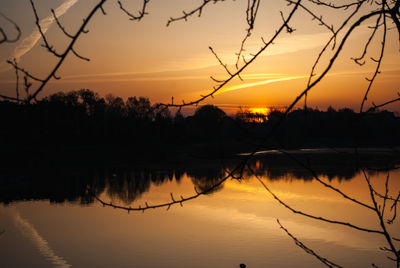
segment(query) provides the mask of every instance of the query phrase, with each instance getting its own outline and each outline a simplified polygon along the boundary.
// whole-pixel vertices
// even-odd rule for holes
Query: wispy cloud
[[[274,83],[279,82],[292,80],[305,78],[309,76],[292,76],[290,77],[286,77],[275,79],[269,79],[257,82],[241,84],[223,88],[219,91],[218,91],[216,95],[240,89],[252,87]]]
[[[104,73],[86,74],[63,76],[64,82],[100,82],[98,81],[107,82],[113,82],[136,81],[159,81],[182,80],[188,80],[209,79],[209,75],[206,71],[204,74],[190,74],[190,70],[185,70],[185,72],[174,70],[173,71],[163,72],[149,72],[145,73],[133,72],[118,72]],[[257,73],[255,74],[245,74],[240,76],[243,78],[249,80],[272,79],[283,76],[283,74],[277,73]],[[194,72],[202,69],[192,69],[193,73]]]
[[[12,56],[13,60],[14,58],[19,62],[20,58],[30,51],[36,44],[40,40],[41,36],[39,31],[36,28],[30,35],[23,39],[15,49]],[[61,17],[63,15],[74,5],[79,1],[77,0],[68,0],[55,9],[55,13],[57,17]],[[46,33],[51,26],[55,21],[53,15],[49,15],[49,16],[41,20],[40,23],[43,33]],[[0,67],[1,72],[8,70],[10,67],[5,64],[1,64],[4,65]]]
[[[185,74],[188,72],[190,73],[190,69],[186,72],[182,73],[179,71],[157,72],[149,72],[145,73],[133,72],[116,72],[104,73],[84,74],[63,76],[63,83],[82,83],[111,82],[127,82],[144,81],[148,82],[157,81],[168,81],[191,80],[210,80],[209,75],[206,71],[204,74]],[[252,83],[244,87],[254,86],[265,83],[264,80],[272,82],[283,81],[282,78],[277,79],[285,74],[277,73],[256,73],[254,74],[245,74],[241,75],[242,78],[248,80],[263,80],[260,82]],[[0,84],[11,83],[15,83],[15,80],[2,80]],[[287,80],[296,78],[283,78]]]
[[[86,74],[72,75],[64,76],[65,79],[89,78],[96,77],[113,77],[130,76],[143,77],[143,78],[152,76],[163,77],[168,77],[164,74],[179,73],[185,72],[198,71],[203,68],[192,68],[194,69],[176,70],[170,70],[162,72],[116,72],[102,73]],[[242,78],[249,79],[260,79],[272,77],[282,76],[284,74],[278,73],[257,73],[253,74],[245,74],[241,75]],[[197,78],[200,76],[189,76]],[[204,76],[209,77],[208,75],[204,75]],[[177,75],[172,77],[178,77]]]
[[[93,76],[95,77],[88,76],[88,78],[84,79],[82,78],[76,79],[69,77],[63,77],[63,82],[66,83],[72,83],[83,82],[87,83],[106,82],[126,82],[145,81],[149,82],[154,81],[166,81],[189,80],[199,80],[204,79],[209,77],[201,76],[194,76],[196,75],[190,76],[157,76],[151,77],[147,76],[129,77],[116,77],[105,75],[107,76]]]

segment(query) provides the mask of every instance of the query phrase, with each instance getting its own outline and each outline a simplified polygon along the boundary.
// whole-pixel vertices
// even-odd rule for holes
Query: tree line
[[[38,144],[92,145],[105,144],[131,146],[138,153],[148,150],[181,150],[213,152],[222,151],[229,153],[245,151],[261,141],[266,133],[284,116],[282,111],[274,109],[267,115],[240,110],[234,115],[229,116],[221,109],[212,105],[199,106],[192,116],[184,116],[180,111],[173,113],[166,107],[151,103],[149,99],[144,97],[129,97],[125,102],[122,98],[111,95],[102,97],[87,88],[76,91],[55,93],[33,103],[16,103],[5,100],[0,102],[0,114],[2,125],[0,135],[2,144],[20,144],[31,145]],[[282,148],[308,148],[329,146],[336,147],[351,147],[355,144],[365,147],[393,147],[399,145],[400,127],[400,118],[387,110],[364,114],[359,114],[348,108],[336,110],[331,107],[326,111],[315,109],[297,109],[289,113],[284,121],[275,132],[274,138],[261,148],[267,149]]]

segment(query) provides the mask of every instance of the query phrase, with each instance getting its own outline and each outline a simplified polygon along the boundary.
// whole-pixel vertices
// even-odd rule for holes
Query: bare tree
[[[360,115],[368,113],[392,103],[400,100],[400,93],[395,93],[393,98],[380,104],[371,103],[371,108],[366,108],[368,98],[373,88],[374,83],[381,70],[387,44],[388,35],[392,34],[397,35],[400,42],[400,0],[357,0],[343,1],[339,4],[321,0],[282,0],[292,9],[286,14],[278,10],[282,20],[280,26],[275,29],[275,33],[267,39],[261,38],[261,49],[250,55],[245,54],[246,43],[257,24],[257,15],[260,9],[261,0],[248,0],[245,12],[247,26],[244,37],[239,46],[234,62],[229,64],[223,61],[214,48],[210,47],[211,52],[226,73],[226,77],[220,78],[210,77],[216,83],[213,89],[196,99],[179,103],[165,103],[160,105],[167,107],[175,107],[179,109],[185,106],[197,105],[219,92],[231,81],[237,78],[242,79],[241,75],[245,69],[254,62],[273,45],[275,41],[285,33],[293,33],[296,29],[292,23],[293,17],[302,12],[306,14],[314,21],[328,32],[330,36],[318,54],[311,68],[307,83],[299,95],[297,95],[271,130],[265,134],[265,140],[270,139],[291,111],[303,100],[307,109],[307,94],[326,77],[341,55],[344,48],[352,37],[362,25],[370,26],[371,33],[359,55],[352,58],[355,64],[362,66],[368,59],[377,65],[368,80],[368,84],[360,102]],[[107,0],[98,1],[84,19],[77,31],[71,34],[58,18],[53,9],[51,11],[59,28],[69,40],[65,49],[61,51],[53,46],[41,27],[39,18],[34,1],[30,0],[37,27],[43,42],[42,46],[58,60],[45,77],[38,77],[22,67],[15,59],[7,61],[15,70],[17,83],[15,97],[0,95],[1,98],[19,102],[31,102],[36,100],[38,96],[44,89],[50,80],[54,79],[58,80],[57,72],[66,59],[68,55],[72,54],[81,60],[90,61],[86,57],[79,54],[75,45],[78,39],[84,34],[88,33],[87,27],[92,18],[98,14],[107,15],[103,7]],[[323,222],[341,225],[360,231],[381,235],[385,238],[387,245],[381,249],[390,253],[396,267],[400,267],[400,252],[397,243],[400,239],[392,236],[387,229],[387,225],[393,223],[397,218],[397,210],[400,193],[389,193],[389,174],[385,186],[385,193],[378,193],[371,184],[367,173],[363,170],[364,178],[370,192],[371,203],[364,203],[319,178],[309,166],[294,160],[312,173],[314,178],[319,183],[340,195],[348,201],[356,204],[376,214],[377,219],[380,224],[380,229],[370,229],[350,223],[325,218],[296,209],[289,205],[270,190],[266,184],[259,178],[260,183],[279,203],[294,213]],[[182,197],[176,198],[171,192],[171,201],[163,204],[146,204],[136,207],[126,207],[108,203],[98,199],[103,205],[130,211],[145,211],[149,209],[164,207],[168,209],[175,204],[183,205],[183,203],[208,193],[229,179],[241,179],[246,170],[252,170],[248,165],[248,161],[262,147],[261,143],[238,165],[233,169],[227,171],[227,175],[214,185],[203,191],[195,190],[195,194],[189,197]],[[217,4],[225,0],[204,0],[189,11],[183,11],[183,15],[170,18],[167,22],[167,26],[180,21],[185,21],[196,15],[200,17],[211,4]],[[139,21],[147,14],[149,0],[141,0],[142,7],[135,15],[126,9],[120,1],[117,2],[121,10],[130,20]],[[296,239],[290,232],[279,223],[282,229],[301,247],[329,267],[341,267],[321,257]],[[341,14],[346,14],[345,18],[333,25],[327,22],[322,15],[321,10],[327,10]],[[378,58],[370,57],[371,43],[376,40],[380,42]],[[26,97],[20,98],[18,85],[22,74]],[[12,42],[5,33],[1,30],[4,42]],[[322,60],[326,55],[329,59],[324,65]],[[389,206],[391,215],[387,212]],[[371,20],[375,21],[371,27]],[[19,33],[19,28],[15,25]]]
[[[16,97],[13,97],[0,95],[1,98],[19,102],[21,101],[30,102],[36,99],[38,94],[43,90],[50,80],[55,79],[59,81],[60,77],[56,75],[58,70],[64,62],[69,54],[72,54],[78,58],[85,61],[90,61],[90,59],[79,54],[75,48],[75,44],[82,35],[90,32],[86,28],[93,17],[98,13],[106,14],[106,13],[103,7],[107,0],[102,0],[97,3],[83,20],[77,31],[73,34],[69,33],[65,26],[61,23],[54,10],[52,8],[51,12],[59,28],[69,40],[66,47],[62,52],[58,52],[56,48],[51,44],[41,26],[39,16],[33,0],[30,1],[35,18],[35,23],[43,42],[42,46],[52,55],[57,58],[57,62],[48,74],[48,75],[43,78],[37,76],[20,66],[16,60],[9,60],[6,62],[13,66],[16,72],[17,85],[16,88]],[[118,4],[121,10],[128,16],[130,20],[139,21],[147,14],[146,10],[149,0],[143,0],[143,6],[138,15],[134,15],[128,12],[128,11],[119,0]],[[19,98],[18,82],[19,77],[19,73],[23,75],[24,87],[27,96],[23,99]],[[32,88],[32,81],[39,83],[36,88]]]
[[[336,4],[320,0],[283,0],[288,6],[292,6],[292,10],[286,16],[281,10],[282,23],[276,30],[274,35],[267,40],[262,38],[261,48],[255,53],[245,56],[246,41],[251,35],[256,23],[261,0],[248,0],[245,12],[247,25],[246,33],[240,45],[234,65],[234,69],[228,68],[229,64],[222,61],[214,49],[210,47],[211,53],[215,55],[218,62],[226,72],[227,78],[218,79],[211,77],[216,84],[210,92],[195,100],[164,104],[169,107],[176,107],[180,108],[191,105],[197,105],[207,98],[212,97],[228,83],[236,78],[242,79],[240,74],[261,55],[271,47],[274,43],[284,32],[293,33],[296,29],[291,26],[291,21],[294,16],[302,11],[331,34],[327,41],[318,55],[312,67],[306,87],[294,100],[288,107],[287,112],[290,112],[303,98],[305,107],[307,107],[307,95],[329,72],[337,60],[349,39],[361,25],[368,25],[370,20],[375,19],[374,25],[370,26],[371,32],[360,55],[352,58],[356,64],[361,65],[365,64],[371,43],[379,38],[377,34],[381,32],[381,48],[380,57],[376,59],[371,56],[370,61],[376,62],[375,72],[367,79],[369,83],[361,102],[360,112],[363,112],[374,82],[380,71],[388,34],[397,30],[400,41],[399,1],[391,0],[374,1],[368,0],[346,1],[342,4]],[[39,77],[20,66],[15,59],[6,61],[16,70],[16,97],[0,95],[4,99],[30,102],[36,99],[39,93],[43,91],[49,81],[53,79],[61,79],[56,73],[70,53],[82,60],[89,61],[89,59],[79,54],[75,46],[76,41],[84,34],[89,32],[86,29],[91,19],[98,13],[106,14],[103,6],[108,0],[99,1],[85,18],[76,32],[72,35],[61,22],[52,9],[51,12],[59,28],[70,41],[61,53],[51,43],[41,27],[37,11],[33,0],[29,0],[36,19],[36,25],[43,41],[42,46],[51,54],[58,59],[56,64],[45,77]],[[201,4],[188,11],[183,11],[183,16],[171,17],[167,22],[167,26],[182,20],[186,21],[192,16],[196,15],[201,16],[206,8],[213,4],[224,2],[224,0],[203,0]],[[136,15],[128,11],[123,5],[121,1],[117,2],[121,10],[131,21],[140,21],[146,14],[150,0],[142,0],[142,6]],[[325,9],[338,13],[346,13],[347,17],[333,25],[325,21],[321,11]],[[24,87],[26,94],[25,98],[20,99],[18,87],[19,74],[22,74]],[[332,56],[325,66],[320,67],[322,57],[329,53],[332,49]],[[398,96],[392,100],[386,100],[386,104],[397,100]],[[316,76],[317,68],[321,69],[320,74]],[[4,40],[13,41],[8,39],[4,34]],[[37,82],[37,86],[33,87],[33,82]],[[371,103],[373,107],[378,105]]]
[[[399,8],[400,2],[392,0],[373,1],[369,0],[346,1],[342,4],[335,4],[319,0],[306,0],[302,1],[284,0],[288,6],[294,6],[288,15],[284,15],[282,11],[279,11],[282,18],[282,25],[276,29],[276,33],[267,41],[262,38],[262,47],[248,59],[244,56],[246,41],[251,34],[256,24],[257,15],[260,7],[260,0],[248,0],[246,11],[246,21],[248,25],[245,36],[242,41],[238,52],[234,70],[230,70],[227,63],[222,62],[215,50],[210,46],[210,50],[227,73],[227,77],[222,79],[211,78],[217,83],[213,90],[197,99],[179,104],[171,103],[166,106],[182,107],[189,105],[195,105],[214,95],[229,82],[235,78],[242,79],[240,75],[244,70],[272,45],[277,38],[285,31],[291,34],[296,29],[290,25],[293,16],[303,10],[313,20],[328,31],[331,35],[316,59],[309,76],[307,86],[288,108],[288,112],[304,97],[306,106],[307,93],[325,77],[335,63],[347,41],[354,33],[358,27],[372,19],[376,19],[375,25],[371,27],[371,33],[360,56],[353,58],[354,62],[360,65],[364,65],[371,42],[377,37],[378,30],[382,31],[382,41],[381,54],[378,59],[371,58],[377,65],[375,73],[368,79],[370,82],[363,98],[360,109],[362,111],[376,77],[379,73],[384,53],[387,32],[394,27],[400,35]],[[14,67],[16,71],[22,73],[24,80],[24,85],[27,95],[24,100],[29,102],[35,99],[51,79],[60,79],[56,73],[65,60],[68,54],[73,54],[80,59],[88,61],[89,59],[79,54],[74,45],[81,35],[87,32],[86,28],[93,16],[100,12],[106,16],[103,6],[108,0],[99,1],[85,18],[76,33],[70,34],[52,9],[51,11],[57,24],[61,30],[70,40],[63,52],[59,52],[51,44],[41,26],[37,11],[33,0],[30,0],[36,20],[36,26],[42,37],[44,48],[59,60],[45,78],[37,77],[18,65],[14,59],[7,62]],[[188,11],[183,11],[183,16],[172,17],[167,21],[167,26],[175,22],[183,20],[187,21],[190,17],[196,15],[201,16],[204,11],[211,3],[216,4],[225,0],[204,0],[200,5]],[[328,9],[341,13],[346,11],[349,15],[336,25],[330,25],[318,11],[322,8]],[[147,14],[147,8],[150,0],[142,0],[142,7],[136,15],[130,12],[118,1],[119,8],[127,15],[130,20],[139,21]],[[322,68],[321,74],[317,76],[315,73],[322,57],[328,52],[329,48],[334,52],[327,65]],[[40,82],[33,90],[31,81]],[[14,101],[19,101],[19,97],[15,96]],[[369,4],[369,8],[362,9]],[[4,40],[8,40],[4,34]],[[9,95],[7,98],[12,99]]]
[[[262,39],[262,47],[255,53],[251,54],[248,60],[244,55],[246,40],[251,34],[255,24],[260,1],[256,0],[249,0],[246,11],[248,27],[245,37],[242,41],[235,64],[236,69],[232,70],[228,68],[229,64],[222,61],[214,49],[210,46],[210,50],[214,55],[218,62],[227,73],[227,77],[222,79],[211,78],[217,83],[213,90],[207,94],[201,96],[198,99],[178,104],[171,103],[166,105],[172,107],[180,107],[199,104],[204,100],[215,95],[219,91],[228,83],[235,78],[242,79],[240,74],[265,51],[273,45],[275,40],[286,30],[289,33],[293,33],[296,28],[289,26],[293,16],[303,10],[313,20],[330,33],[330,37],[317,56],[310,73],[306,88],[295,99],[288,108],[287,112],[291,111],[296,104],[302,99],[305,98],[305,107],[308,92],[313,88],[327,75],[338,58],[349,39],[362,24],[367,24],[369,20],[375,18],[377,22],[372,26],[370,26],[371,32],[369,37],[360,56],[351,58],[355,63],[361,66],[364,65],[367,59],[368,50],[372,41],[377,38],[377,33],[380,29],[382,33],[381,42],[381,48],[380,57],[376,59],[371,56],[370,60],[377,63],[375,71],[370,78],[366,78],[369,82],[367,89],[361,103],[360,112],[363,112],[365,104],[375,79],[380,72],[382,62],[387,39],[387,35],[390,30],[397,30],[400,39],[400,2],[395,0],[391,1],[372,1],[368,0],[350,1],[344,1],[346,4],[335,4],[328,2],[317,0],[299,1],[285,0],[289,6],[293,6],[291,12],[286,16],[280,11],[283,23],[275,30],[275,34],[268,40]],[[331,25],[325,21],[322,15],[314,9],[321,7],[332,10],[338,13],[347,11],[348,15],[345,19],[339,21],[337,25]],[[178,20],[187,20],[189,16],[197,13],[201,16],[203,8],[211,2],[215,3],[220,1],[209,1],[205,0],[202,5],[190,11],[184,13],[182,17],[170,19],[167,25]],[[321,74],[317,76],[316,71],[320,63],[322,57],[328,54],[329,48],[334,52],[327,65],[322,68]],[[362,9],[369,4],[368,9]],[[398,99],[388,100],[390,102]]]

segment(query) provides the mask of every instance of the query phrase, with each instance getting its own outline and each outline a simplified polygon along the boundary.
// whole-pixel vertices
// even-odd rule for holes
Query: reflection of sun
[[[271,109],[269,108],[257,108],[253,107],[255,108],[249,108],[249,111],[254,114],[261,114],[267,116],[268,116],[271,111]]]

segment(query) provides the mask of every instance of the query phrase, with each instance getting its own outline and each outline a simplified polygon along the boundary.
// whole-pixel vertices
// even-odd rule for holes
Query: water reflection
[[[149,191],[151,187],[174,181],[179,184],[183,177],[188,177],[199,191],[207,190],[221,180],[225,175],[227,170],[234,168],[240,160],[197,160],[183,163],[154,163],[150,165],[135,165],[119,167],[109,167],[75,168],[67,165],[61,166],[45,166],[27,170],[11,171],[4,170],[1,175],[0,196],[0,202],[6,204],[17,201],[30,200],[48,200],[53,203],[73,202],[84,205],[93,203],[95,199],[92,194],[99,195],[105,192],[112,200],[118,200],[125,204],[131,203],[138,199],[145,193]],[[365,155],[355,162],[353,154],[319,154],[296,155],[298,160],[308,163],[316,175],[332,180],[344,181],[353,179],[359,172],[361,168],[368,170],[371,174],[380,170],[389,170],[397,167],[400,163],[400,157],[396,158],[391,155]],[[254,175],[267,178],[271,181],[278,180],[292,180],[313,181],[313,173],[280,154],[266,154],[250,161],[249,168],[244,171],[244,180]],[[224,187],[223,183],[212,190],[209,194],[220,191]],[[88,193],[86,189],[91,189],[92,193]]]
[[[225,168],[233,168],[238,160],[221,161],[198,160],[179,164],[162,163],[149,165],[109,166],[76,169],[65,166],[15,173],[3,174],[0,196],[4,206],[0,206],[0,230],[7,230],[0,237],[0,255],[4,263],[10,267],[51,267],[56,265],[78,267],[237,267],[241,263],[246,263],[248,267],[320,267],[320,263],[300,250],[275,222],[278,217],[282,224],[308,246],[323,256],[346,267],[367,267],[373,262],[382,267],[391,267],[385,255],[377,249],[386,243],[381,237],[347,229],[343,227],[311,220],[294,214],[278,204],[254,178],[250,171],[245,171],[244,180],[228,180],[212,194],[188,202],[181,208],[150,210],[145,213],[132,213],[103,207],[85,191],[88,186],[102,198],[123,204],[151,202],[155,204],[170,200],[169,193],[188,196],[194,193],[194,186],[200,189],[209,188],[225,174]],[[375,228],[379,225],[373,213],[369,213],[315,182],[309,172],[277,155],[256,158],[250,163],[252,170],[266,181],[276,195],[297,208],[328,218],[350,222],[368,228]],[[303,160],[308,161],[318,175],[361,201],[369,200],[369,194],[359,168],[367,167],[378,191],[384,192],[383,184],[387,173],[379,170],[397,167],[400,162],[392,157],[377,159],[369,157],[357,164],[342,155],[335,159],[321,155],[316,156],[308,155]],[[393,177],[390,185],[394,192],[400,189],[400,170],[391,172]],[[398,223],[390,227],[393,234],[400,230]]]
[[[71,267],[66,261],[63,257],[57,256],[46,240],[38,233],[34,226],[25,219],[21,217],[21,216],[16,210],[13,216],[14,216],[14,222],[17,227],[25,237],[32,241],[39,251],[44,258],[49,261],[56,267],[64,268]]]

